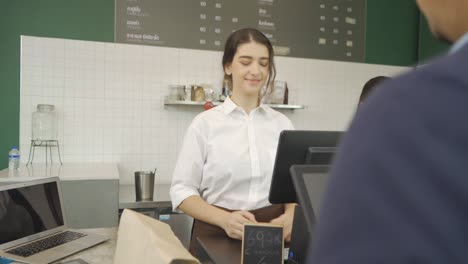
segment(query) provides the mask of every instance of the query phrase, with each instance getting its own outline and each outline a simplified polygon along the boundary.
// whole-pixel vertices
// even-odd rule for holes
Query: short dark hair
[[[224,71],[225,67],[232,63],[233,60],[239,46],[246,43],[255,42],[264,45],[268,49],[269,57],[269,75],[266,84],[266,89],[265,93],[271,92],[276,75],[276,68],[274,62],[274,52],[272,44],[264,34],[258,30],[253,28],[243,28],[232,33],[228,38],[225,44],[223,57],[222,60],[222,66]],[[229,85],[229,90],[233,91],[232,90],[232,76],[228,75],[225,72],[224,76],[224,80],[227,80]]]
[[[362,103],[364,100],[377,85],[378,84],[386,80],[392,79],[390,77],[382,76],[378,76],[371,79],[366,82],[363,88],[359,99],[359,103]]]

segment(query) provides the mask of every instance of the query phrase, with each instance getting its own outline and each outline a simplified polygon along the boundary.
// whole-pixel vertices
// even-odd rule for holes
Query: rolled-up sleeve
[[[170,194],[172,205],[174,211],[179,211],[178,208],[181,203],[187,198],[194,195],[200,196],[199,188],[202,180],[202,174],[205,158],[205,139],[196,128],[192,124],[188,129],[184,138],[174,171],[170,190]]]

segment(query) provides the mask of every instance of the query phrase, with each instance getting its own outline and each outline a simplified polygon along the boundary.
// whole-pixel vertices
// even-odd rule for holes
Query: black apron
[[[212,236],[210,235],[219,236],[224,236],[228,237],[223,228],[195,219],[193,225],[190,245],[189,250],[192,255],[196,256],[195,252],[196,244],[196,238],[202,236]],[[251,213],[254,215],[257,222],[269,222],[274,219],[278,217],[284,213],[284,204],[277,204],[249,211]],[[232,212],[235,210],[229,210],[221,207],[217,207],[225,211]]]

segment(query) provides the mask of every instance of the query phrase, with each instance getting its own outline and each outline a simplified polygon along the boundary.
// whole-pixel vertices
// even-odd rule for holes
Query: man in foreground
[[[468,60],[468,0],[417,0],[418,5],[428,20],[433,33],[436,37],[455,43],[448,55],[405,75],[387,82],[367,99],[344,137],[332,169],[318,224],[315,231],[312,254],[308,262],[322,264],[351,263],[468,263]]]

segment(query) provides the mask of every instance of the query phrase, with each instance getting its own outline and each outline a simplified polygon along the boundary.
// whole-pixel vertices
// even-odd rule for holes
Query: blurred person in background
[[[359,99],[359,105],[364,102],[364,98],[365,99],[369,96],[372,91],[374,91],[377,86],[381,85],[384,81],[392,79],[390,77],[382,76],[378,76],[373,78],[372,78],[366,82],[362,89]]]

